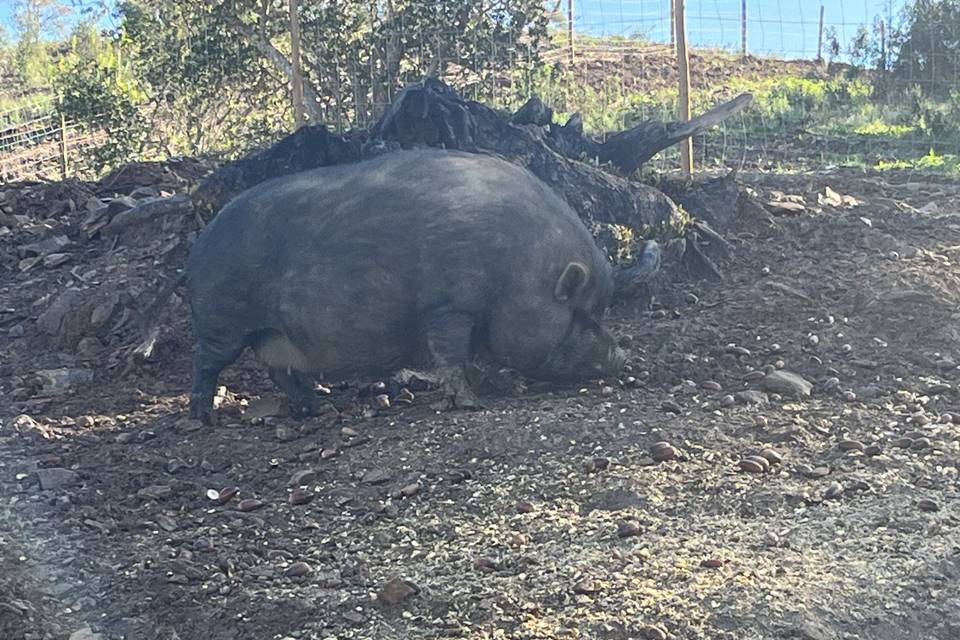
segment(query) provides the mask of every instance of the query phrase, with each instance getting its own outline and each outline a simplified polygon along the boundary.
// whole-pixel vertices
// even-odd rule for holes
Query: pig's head
[[[625,356],[611,333],[602,323],[613,294],[613,276],[608,263],[600,262],[591,265],[578,261],[570,261],[565,266],[548,291],[540,291],[531,299],[512,299],[508,296],[501,300],[501,306],[494,315],[490,328],[490,348],[501,361],[532,377],[550,380],[571,380],[615,374],[624,366]]]

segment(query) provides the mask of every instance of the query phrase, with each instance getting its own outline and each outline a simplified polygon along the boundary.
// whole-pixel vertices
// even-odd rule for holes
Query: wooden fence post
[[[690,92],[689,59],[685,28],[685,5],[684,0],[674,0],[675,17],[679,80],[679,118],[681,122],[690,120]],[[681,160],[681,169],[685,175],[693,175],[693,165],[692,139],[687,137],[684,141],[680,142]]]
[[[741,54],[744,59],[747,55],[747,36],[748,32],[747,27],[747,0],[741,0]]]
[[[676,35],[675,12],[675,0],[671,0],[670,5],[670,48],[675,51],[676,43]]]
[[[298,0],[289,0],[290,37],[291,41],[291,74],[292,96],[294,115],[294,132],[305,122],[305,109],[303,91],[303,82],[300,51],[300,30],[298,10]]]
[[[569,66],[573,67],[575,63],[574,25],[573,27],[574,15],[574,0],[567,0],[567,24],[568,46],[569,47],[568,58]]]
[[[825,9],[823,4],[821,2],[819,17],[818,40],[817,57],[817,61],[822,61],[822,51],[824,28],[824,19]]]
[[[58,102],[59,126],[59,168],[61,180],[66,180],[69,169],[68,163],[67,144],[67,131],[66,120],[62,105],[62,101]]]

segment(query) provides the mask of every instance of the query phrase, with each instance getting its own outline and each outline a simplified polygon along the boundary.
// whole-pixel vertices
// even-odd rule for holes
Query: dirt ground
[[[352,381],[329,389],[340,413],[304,421],[283,417],[276,393],[250,358],[224,375],[218,427],[201,427],[184,416],[192,342],[183,303],[176,296],[161,312],[163,330],[149,359],[133,361],[140,313],[183,260],[198,221],[175,207],[131,221],[102,211],[102,198],[134,188],[136,177],[115,177],[112,184],[21,185],[1,190],[0,285],[0,637],[5,640],[378,638],[563,639],[584,638],[950,640],[960,637],[960,340],[960,184],[923,178],[839,171],[821,175],[740,175],[772,214],[745,215],[725,234],[735,248],[721,283],[668,272],[653,310],[615,307],[611,323],[632,357],[624,377],[565,387],[532,384],[518,394],[489,395],[482,412],[437,412],[434,393],[414,388],[412,401],[388,385],[392,407],[378,406],[376,381]],[[194,168],[173,166],[141,180],[168,194],[184,189],[196,178]]]

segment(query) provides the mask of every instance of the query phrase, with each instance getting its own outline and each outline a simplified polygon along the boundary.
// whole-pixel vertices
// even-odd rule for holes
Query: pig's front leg
[[[428,358],[440,381],[440,385],[446,395],[447,402],[454,407],[465,409],[480,409],[484,407],[470,387],[465,374],[466,368],[470,364],[472,335],[476,321],[472,315],[455,311],[444,307],[430,311],[423,321],[422,326]]]

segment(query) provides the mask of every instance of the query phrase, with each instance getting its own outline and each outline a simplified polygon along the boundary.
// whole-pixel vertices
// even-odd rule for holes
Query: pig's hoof
[[[198,401],[192,399],[190,403],[189,412],[189,416],[190,418],[199,420],[204,425],[209,426],[213,424],[213,412],[212,403],[208,404]]]
[[[329,411],[330,403],[317,397],[298,397],[296,398],[289,398],[289,411],[292,416],[304,418],[321,415]]]

